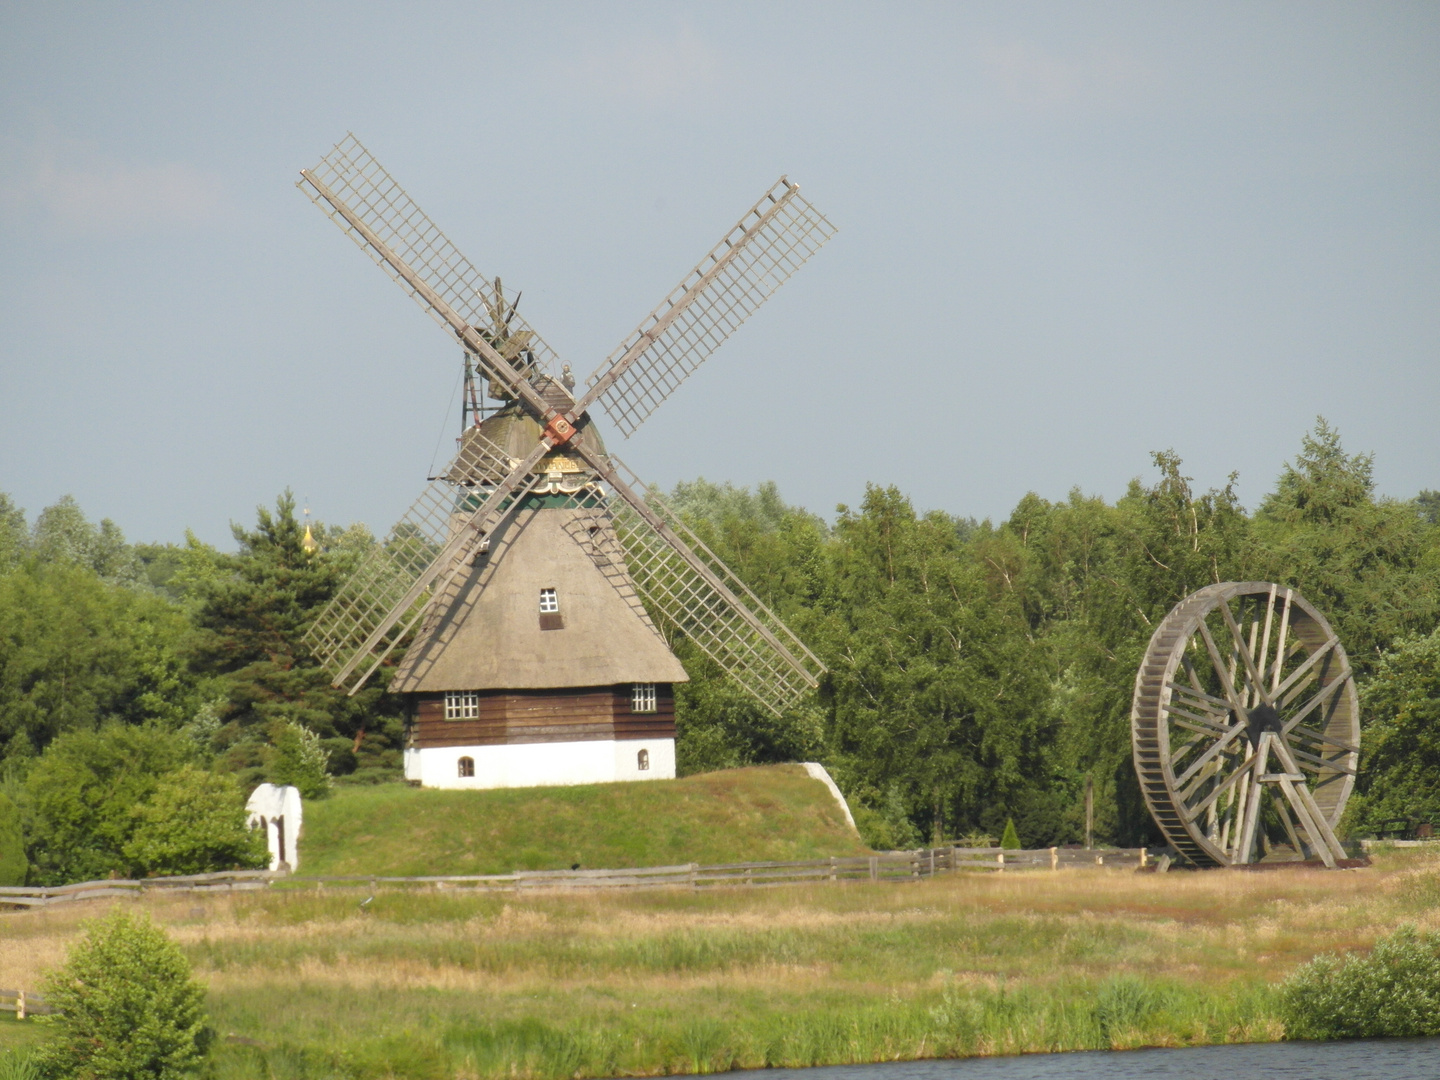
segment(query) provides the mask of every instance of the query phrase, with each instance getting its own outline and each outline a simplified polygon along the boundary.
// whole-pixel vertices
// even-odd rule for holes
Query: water
[[[1040,1054],[1008,1057],[906,1062],[765,1071],[766,1080],[1074,1080],[1273,1080],[1440,1080],[1440,1038],[1328,1042],[1291,1042],[1168,1049]]]

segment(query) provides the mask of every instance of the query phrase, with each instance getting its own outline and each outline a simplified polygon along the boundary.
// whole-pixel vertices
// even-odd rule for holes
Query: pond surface
[[[1043,1054],[1006,1057],[891,1063],[766,1071],[765,1080],[1017,1080],[1272,1080],[1436,1080],[1440,1077],[1440,1038],[1313,1043],[1301,1042],[1230,1045],[1197,1048]]]

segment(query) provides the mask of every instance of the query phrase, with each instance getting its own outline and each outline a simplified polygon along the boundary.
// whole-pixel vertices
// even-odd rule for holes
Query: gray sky
[[[604,357],[783,171],[840,228],[839,234],[629,441],[610,443],[644,479],[777,480],[785,497],[822,513],[861,499],[866,481],[900,485],[922,507],[1000,519],[1028,489],[1056,500],[1074,486],[1115,499],[1156,449],[1175,448],[1202,489],[1238,470],[1243,501],[1256,504],[1319,412],[1339,427],[1349,450],[1374,451],[1381,491],[1403,498],[1440,485],[1440,6],[1429,4],[333,4],[45,4],[0,9],[0,485],[32,514],[67,492],[138,540],[179,539],[187,526],[214,543],[288,485],[322,519],[388,528],[457,435],[459,349],[294,189],[296,175],[352,129],[480,268],[525,291],[521,310],[583,377]]]

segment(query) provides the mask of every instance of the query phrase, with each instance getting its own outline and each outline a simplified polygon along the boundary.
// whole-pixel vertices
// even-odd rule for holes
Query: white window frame
[[[657,710],[657,700],[656,683],[634,683],[632,687],[631,713],[636,714],[654,714]]]
[[[479,695],[477,691],[449,691],[445,693],[444,710],[444,719],[448,721],[479,719]]]
[[[558,594],[556,588],[540,588],[539,607],[540,614],[559,613]]]

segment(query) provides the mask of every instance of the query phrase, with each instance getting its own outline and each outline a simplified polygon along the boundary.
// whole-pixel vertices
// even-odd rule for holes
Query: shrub
[[[70,950],[66,962],[49,976],[44,987],[48,1003],[62,1011],[57,1036],[38,1050],[36,1058],[42,1076],[56,1080],[177,1080],[194,1072],[205,1060],[211,1037],[203,1010],[204,988],[190,977],[190,968],[180,949],[144,915],[136,917],[116,907],[107,915],[88,924],[86,936]]]
[[[264,833],[249,829],[239,789],[231,777],[211,773],[194,766],[186,766],[164,778],[150,800],[135,809],[136,827],[124,850],[127,858],[149,876],[192,874],[228,869],[259,869],[269,865]]]
[[[123,852],[135,827],[134,809],[152,797],[163,777],[182,766],[192,751],[187,739],[154,725],[134,726],[111,722],[96,730],[67,733],[56,739],[32,765],[27,776],[25,793],[31,818],[29,839],[32,883],[42,885],[98,879],[113,874],[128,874],[131,867]]]
[[[1440,933],[1418,934],[1413,927],[1405,927],[1376,943],[1370,955],[1321,955],[1295,971],[1282,986],[1281,1011],[1288,1039],[1337,1039],[1383,1037],[1416,1037],[1440,1034]]]
[[[272,734],[273,744],[269,756],[269,781],[280,786],[294,785],[305,799],[323,798],[329,793],[330,779],[328,772],[329,755],[317,734],[291,720],[275,723]]]
[[[1013,819],[1008,819],[999,845],[1003,849],[1016,850],[1022,847]]]

